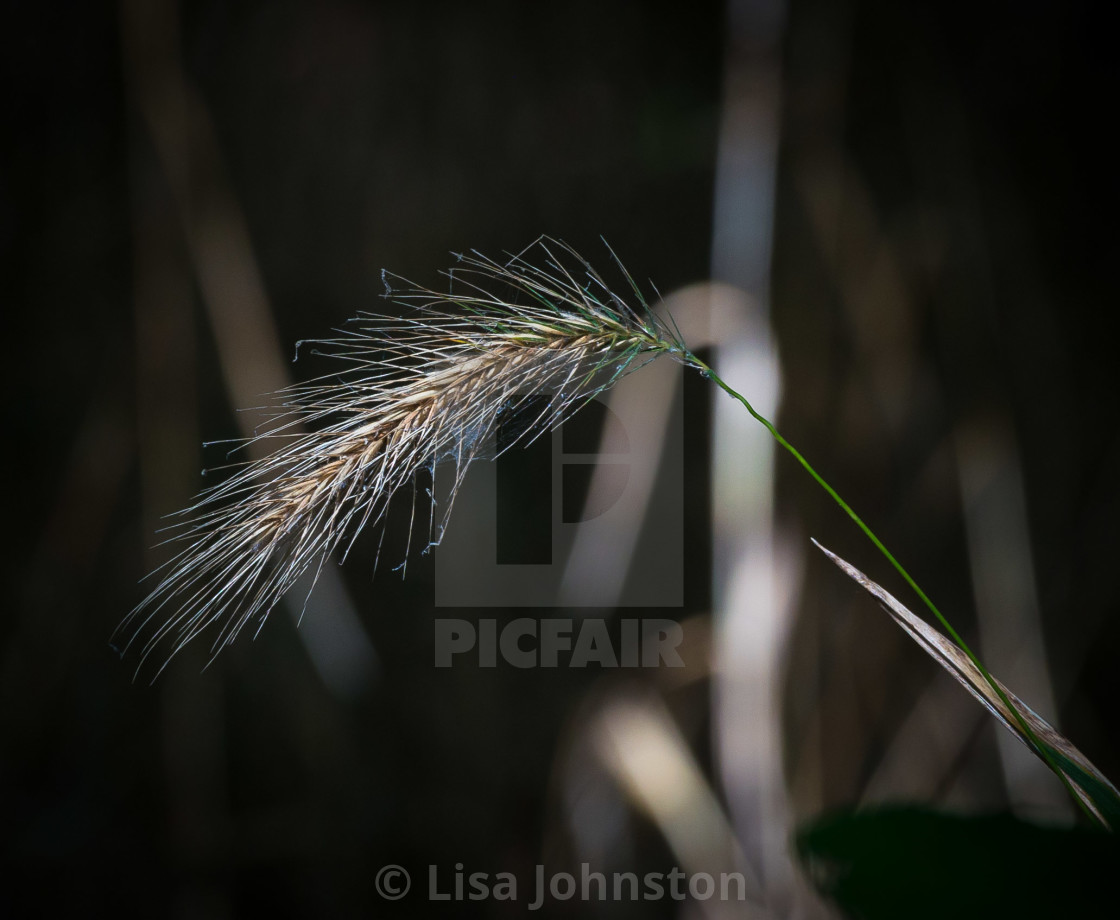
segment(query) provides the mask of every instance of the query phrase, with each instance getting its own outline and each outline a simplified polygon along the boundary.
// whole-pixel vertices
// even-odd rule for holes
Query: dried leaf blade
[[[998,719],[1000,723],[1034,753],[1038,755],[1034,745],[1022,730],[1017,720],[969,657],[954,643],[911,611],[880,585],[813,539],[814,544],[847,575],[878,599],[897,624],[922,648]],[[1110,829],[1120,826],[1120,792],[1074,745],[997,680],[999,685],[1069,781],[1077,795],[1101,822]]]

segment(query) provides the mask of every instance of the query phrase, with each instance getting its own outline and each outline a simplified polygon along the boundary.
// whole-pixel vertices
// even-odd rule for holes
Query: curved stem
[[[812,466],[797,449],[791,445],[769,420],[756,411],[748,400],[719,377],[711,367],[690,352],[684,352],[684,362],[697,369],[745,407],[752,417],[765,427],[774,439],[790,454],[848,515],[915,592],[957,645],[966,655],[1014,717],[1036,753],[1060,779],[1067,791],[1094,823],[1101,823],[1073,788],[1069,779],[1059,767],[1016,706],[1012,704],[1006,693],[941,612],[908,572],[860,517],[835,490]]]

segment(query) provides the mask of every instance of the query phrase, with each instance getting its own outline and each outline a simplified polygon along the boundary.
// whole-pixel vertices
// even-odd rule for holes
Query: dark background
[[[165,556],[150,549],[159,517],[187,502],[214,456],[200,442],[239,433],[207,301],[256,272],[285,362],[295,340],[324,334],[361,309],[379,309],[382,266],[427,283],[462,248],[498,254],[549,232],[592,254],[602,233],[633,271],[665,292],[709,277],[716,153],[727,61],[752,56],[721,3],[334,3],[5,3],[3,39],[8,104],[0,156],[0,251],[8,357],[8,603],[0,627],[0,812],[4,841],[0,912],[182,916],[355,916],[389,908],[372,888],[377,867],[398,862],[416,873],[429,863],[521,872],[564,847],[564,803],[557,800],[553,772],[584,704],[625,678],[596,671],[433,670],[431,558],[417,560],[403,581],[359,551],[343,571],[375,657],[345,694],[323,681],[285,613],[203,669],[205,648],[187,650],[152,687],[108,648],[109,633],[143,595],[137,581]],[[1107,775],[1120,776],[1115,658],[1120,641],[1114,536],[1120,505],[1114,316],[1118,298],[1114,122],[1118,73],[1102,3],[791,2],[780,34],[781,114],[771,312],[785,367],[781,427],[877,530],[972,639],[972,590],[951,439],[965,422],[1012,432],[1025,491],[1034,582],[1063,730]],[[821,788],[804,801],[790,779],[797,816],[854,802],[934,667],[823,560],[808,558],[785,680],[791,778],[815,757]],[[710,614],[706,386],[698,377],[687,384],[686,618]],[[779,516],[898,589],[846,520],[791,463],[779,458]],[[977,710],[976,736],[930,800],[967,775],[977,808],[1005,807],[992,730]],[[673,704],[704,765],[708,706],[703,681]],[[654,828],[633,817],[632,869],[664,868],[672,860]],[[243,226],[248,249],[205,233]],[[662,902],[632,915],[674,915],[679,905]],[[441,907],[407,899],[400,915]],[[458,905],[479,915],[501,912],[490,903]]]

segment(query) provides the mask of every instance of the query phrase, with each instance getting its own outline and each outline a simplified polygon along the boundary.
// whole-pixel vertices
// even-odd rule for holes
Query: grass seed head
[[[385,272],[386,296],[403,315],[361,314],[331,338],[311,343],[338,365],[329,375],[281,391],[270,425],[248,444],[280,445],[260,459],[242,463],[228,480],[202,493],[193,505],[176,515],[169,538],[182,548],[157,574],[157,585],[119,627],[113,639],[121,654],[139,646],[140,665],[161,648],[164,663],[202,632],[212,633],[211,656],[235,639],[248,623],[262,625],[272,608],[306,572],[316,577],[329,556],[347,553],[358,533],[368,526],[383,525],[391,497],[424,470],[446,469],[451,479],[450,497],[429,524],[427,547],[438,544],[469,462],[486,454],[501,423],[542,393],[549,398],[520,440],[556,426],[617,379],[663,352],[683,360],[687,353],[675,332],[651,310],[617,258],[613,260],[630,289],[627,299],[615,293],[583,258],[564,243],[543,236],[521,253],[500,263],[475,252],[457,257],[446,293],[420,287]]]

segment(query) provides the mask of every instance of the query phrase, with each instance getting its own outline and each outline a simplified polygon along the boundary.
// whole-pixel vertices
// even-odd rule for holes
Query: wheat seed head
[[[259,460],[234,463],[235,473],[173,517],[168,539],[181,548],[154,576],[158,583],[113,634],[121,655],[138,646],[141,666],[158,649],[163,650],[163,664],[199,634],[210,633],[212,658],[252,622],[258,631],[273,607],[306,572],[314,580],[332,554],[344,559],[359,532],[384,523],[391,496],[425,470],[450,477],[449,499],[429,520],[425,550],[440,542],[456,492],[471,461],[485,455],[501,422],[528,405],[536,413],[520,441],[554,427],[619,378],[664,352],[684,361],[689,357],[675,328],[654,313],[612,251],[611,258],[630,289],[626,298],[615,293],[586,261],[565,243],[543,236],[520,253],[499,263],[476,252],[458,256],[445,293],[417,286],[385,272],[386,295],[400,315],[361,314],[330,338],[309,343],[336,363],[332,373],[279,392],[270,424],[230,453],[239,456],[255,441],[277,446]],[[547,393],[544,409],[529,399]]]

